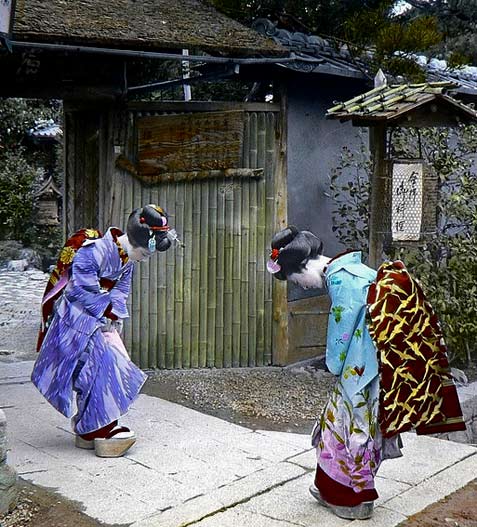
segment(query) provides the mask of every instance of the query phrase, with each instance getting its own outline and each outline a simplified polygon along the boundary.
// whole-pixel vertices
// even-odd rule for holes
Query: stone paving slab
[[[117,459],[98,459],[92,451],[76,450],[68,421],[51,407],[28,381],[33,362],[0,363],[0,405],[6,413],[9,436],[8,462],[16,467],[21,477],[33,483],[56,491],[61,495],[76,502],[86,514],[105,523],[133,523],[135,527],[279,527],[343,526],[394,527],[407,517],[463,486],[474,478],[477,471],[477,450],[471,446],[404,433],[404,458],[384,462],[377,478],[377,487],[380,497],[372,520],[351,522],[337,518],[315,501],[308,493],[308,486],[312,483],[315,457],[307,435],[248,429],[158,398],[141,395],[124,421],[136,430],[139,440],[125,457]]]

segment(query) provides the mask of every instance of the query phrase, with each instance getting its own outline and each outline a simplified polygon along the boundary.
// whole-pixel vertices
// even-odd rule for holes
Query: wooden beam
[[[386,127],[383,123],[370,128],[370,151],[372,158],[373,166],[372,177],[370,183],[369,208],[369,266],[376,268],[381,264],[382,258],[383,246],[385,227],[385,217],[386,193],[387,189],[386,180],[386,173],[387,169],[386,160]]]
[[[277,232],[287,226],[287,132],[288,101],[286,85],[281,85],[279,89],[281,110],[279,121],[279,132],[278,150],[276,162],[275,181],[275,214],[274,231]],[[289,352],[288,333],[288,314],[287,281],[274,280],[273,285],[273,315],[272,356],[273,364],[278,365],[286,364]]]

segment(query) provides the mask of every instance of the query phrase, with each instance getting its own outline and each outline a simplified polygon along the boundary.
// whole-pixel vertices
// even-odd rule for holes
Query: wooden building
[[[0,96],[62,98],[64,103],[65,169],[64,190],[64,223],[66,235],[82,227],[124,226],[131,209],[151,202],[163,206],[185,245],[137,265],[130,305],[131,318],[126,327],[125,340],[134,360],[143,368],[221,367],[265,365],[286,362],[286,288],[264,271],[271,235],[286,224],[285,129],[281,104],[230,102],[135,102],[131,95],[141,79],[134,71],[168,60],[181,62],[184,48],[188,50],[187,61],[207,66],[207,79],[236,75],[242,66],[287,60],[289,53],[271,40],[227,18],[199,0],[171,2],[164,0],[89,0],[66,2],[59,0],[17,0],[11,45],[14,52],[0,55],[0,66],[7,82],[0,84]]]
[[[0,54],[0,65],[5,82],[0,83],[0,96],[63,98],[65,111],[64,226],[67,233],[86,226],[123,226],[131,209],[150,202],[164,206],[185,245],[137,265],[125,338],[133,358],[141,367],[177,368],[249,366],[288,363],[324,352],[329,301],[323,292],[306,293],[271,278],[265,269],[272,234],[290,222],[320,234],[329,253],[338,252],[341,247],[332,230],[328,175],[343,146],[357,144],[357,130],[324,117],[335,100],[346,100],[367,90],[371,78],[347,53],[322,38],[280,30],[268,21],[258,20],[253,31],[229,19],[198,0],[71,0],[17,0],[12,39],[13,52]],[[138,101],[135,94],[184,84],[184,78],[143,78],[143,73],[167,60],[179,64],[184,60],[183,49],[198,73],[188,84],[217,79],[254,81],[261,96],[273,93],[273,102]]]

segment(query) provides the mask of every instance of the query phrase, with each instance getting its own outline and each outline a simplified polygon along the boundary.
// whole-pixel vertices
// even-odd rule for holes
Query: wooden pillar
[[[274,232],[281,230],[287,226],[287,122],[288,118],[287,107],[287,97],[286,86],[282,85],[279,90],[280,98],[280,112],[278,134],[279,132],[278,151],[276,160],[275,181],[275,213]],[[274,365],[281,365],[287,363],[288,353],[288,313],[287,282],[274,279],[273,284],[273,354],[272,359]]]
[[[369,265],[375,269],[382,263],[382,257],[384,237],[386,226],[386,192],[387,188],[386,181],[387,174],[386,159],[386,127],[383,123],[370,127],[369,131],[370,135],[369,140],[370,151],[373,164],[372,178],[370,182],[369,209]]]

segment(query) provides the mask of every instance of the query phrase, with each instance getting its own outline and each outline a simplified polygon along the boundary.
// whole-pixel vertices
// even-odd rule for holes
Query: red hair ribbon
[[[276,261],[278,259],[279,253],[279,249],[273,248],[270,257],[273,261]]]
[[[149,226],[149,228],[153,231],[166,231],[170,230],[169,224],[164,226]]]

